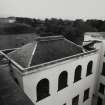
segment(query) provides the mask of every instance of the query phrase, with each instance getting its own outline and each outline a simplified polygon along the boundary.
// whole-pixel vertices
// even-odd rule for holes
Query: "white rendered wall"
[[[78,95],[79,93],[79,104],[77,105],[91,105],[91,101],[94,90],[95,81],[97,68],[97,63],[98,55],[96,52],[95,54],[91,54],[79,57],[66,61],[62,62],[63,63],[58,63],[58,64],[47,67],[40,68],[43,70],[41,71],[27,75],[23,77],[23,84],[25,93],[26,93],[35,105],[64,105],[62,104],[66,103],[66,105],[72,105],[72,98]],[[36,102],[36,87],[38,82],[42,79],[43,79],[46,78],[49,80],[50,90],[50,96],[44,99],[39,101],[40,102]],[[62,71],[67,71],[68,73],[68,87],[64,88],[63,90],[57,91],[58,89],[58,80],[59,76]],[[79,66],[77,65],[82,65],[82,71],[81,80],[75,83],[74,82],[74,74],[76,66]],[[87,77],[86,78],[87,65],[89,61],[93,60],[93,67],[92,74]],[[83,103],[84,90],[90,88],[89,99],[84,102]]]
[[[88,34],[87,36],[86,34],[84,39],[85,41],[94,40],[102,41],[102,43],[98,44],[97,43],[95,47],[99,49],[99,54],[98,67],[97,66],[98,70],[96,77],[97,79],[96,84],[95,88],[96,86],[95,90],[95,94],[94,92],[95,96],[93,105],[97,105],[97,97],[100,96],[102,98],[103,102],[102,101],[103,104],[101,105],[105,105],[105,95],[103,95],[99,93],[99,89],[100,83],[104,84],[105,86],[105,78],[102,74],[101,76],[103,66],[103,62],[105,62],[105,55],[104,57],[105,53],[105,39],[101,37],[92,37],[90,33],[90,35]]]
[[[99,93],[99,89],[100,83],[104,84],[105,86],[105,76],[102,75],[103,63],[104,61],[105,63],[105,55],[104,57],[105,51],[105,40],[101,41],[103,42],[103,45],[102,50],[100,54],[101,58],[99,62],[100,62],[99,72],[100,76],[99,74],[99,79],[97,85],[97,97],[100,96],[102,98],[103,102],[102,101],[103,105],[105,105],[105,93],[104,91],[104,95],[103,95]]]

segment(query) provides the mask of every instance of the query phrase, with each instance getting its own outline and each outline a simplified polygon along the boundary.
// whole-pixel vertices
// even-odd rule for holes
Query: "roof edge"
[[[33,51],[28,64],[28,67],[30,67],[33,56],[37,47],[37,41],[32,43],[36,44],[34,46],[34,47]]]
[[[39,41],[52,40],[64,39],[64,36],[62,35],[56,35],[58,36],[53,36],[41,37],[37,37],[33,40]]]
[[[67,39],[66,37],[65,40],[69,43],[71,43],[76,46],[80,48],[81,48],[84,53],[86,52],[84,48],[83,47],[83,46],[77,44],[72,41]]]
[[[21,71],[25,70],[24,69],[22,66],[13,60],[4,53],[1,51],[0,52],[1,56],[2,55],[7,59],[16,67]]]
[[[45,63],[33,66],[26,68],[25,67],[23,71],[21,71],[22,73],[22,75],[26,75],[31,73],[33,69],[40,69],[38,68],[44,67],[49,65],[54,64],[58,62],[60,62],[71,59],[82,56],[90,54],[95,53],[99,50],[96,49],[94,50],[83,53],[78,54],[71,56],[70,56],[63,58],[55,60]],[[37,70],[35,71],[35,70],[33,72],[39,72]]]

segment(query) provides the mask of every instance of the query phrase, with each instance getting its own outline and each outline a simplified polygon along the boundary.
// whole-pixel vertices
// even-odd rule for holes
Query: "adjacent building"
[[[86,42],[101,41],[101,43],[102,43],[100,47],[96,46],[98,45],[94,46],[97,48],[98,47],[99,49],[99,55],[100,55],[98,63],[99,65],[98,69],[97,78],[96,86],[93,101],[94,101],[93,105],[95,104],[96,105],[105,105],[105,32],[96,32],[98,33],[94,32],[87,32],[89,33],[85,33],[85,39],[84,37],[85,41],[86,44]]]
[[[1,24],[4,23],[2,24],[7,23],[12,23],[16,22],[16,18],[15,17],[11,17],[3,18],[5,17],[1,18],[0,17],[0,22]]]

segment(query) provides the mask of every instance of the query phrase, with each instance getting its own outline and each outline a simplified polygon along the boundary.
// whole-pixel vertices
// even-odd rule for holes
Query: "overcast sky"
[[[0,17],[7,16],[18,16],[27,17],[44,18],[49,18],[54,17],[66,19],[80,19],[78,18],[87,19],[104,19],[105,21],[105,0],[0,0]]]

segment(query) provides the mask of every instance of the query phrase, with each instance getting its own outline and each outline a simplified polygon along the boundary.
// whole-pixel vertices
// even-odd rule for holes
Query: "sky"
[[[71,19],[89,19],[101,19],[105,20],[105,0],[0,0],[0,17],[14,16],[23,17],[40,18],[42,19],[47,18],[54,18]]]

